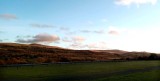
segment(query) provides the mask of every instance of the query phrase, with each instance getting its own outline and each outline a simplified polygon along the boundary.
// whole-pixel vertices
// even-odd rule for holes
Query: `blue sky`
[[[160,5],[158,0],[0,0],[0,42],[4,42],[29,43],[37,43],[63,47],[67,48],[78,49],[117,49],[131,51],[140,51],[159,52],[160,45],[159,41],[160,41],[159,35],[160,27],[160,18],[159,13],[160,15]]]

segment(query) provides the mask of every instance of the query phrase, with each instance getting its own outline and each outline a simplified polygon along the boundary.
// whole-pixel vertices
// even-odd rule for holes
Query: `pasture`
[[[54,64],[40,65],[24,66],[20,66],[0,67],[0,81],[160,81],[160,61],[126,61],[124,62],[95,62],[81,63],[77,63],[59,64]]]

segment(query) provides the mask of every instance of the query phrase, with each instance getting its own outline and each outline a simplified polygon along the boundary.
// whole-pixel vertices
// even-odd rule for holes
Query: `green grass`
[[[135,73],[124,75],[115,76],[104,78],[98,79],[93,81],[160,81],[160,70],[153,70],[151,71],[145,72],[141,72]]]
[[[132,73],[127,75],[122,73],[121,75],[117,75],[113,73],[129,70],[141,69],[149,67],[160,66],[160,61],[131,61],[129,62],[108,62],[90,63],[84,63],[66,64],[59,64],[45,65],[29,66],[22,66],[17,69],[17,67],[0,67],[0,80],[3,81],[59,81],[89,81],[93,80],[98,81],[136,81],[140,81],[142,80],[136,80],[134,79],[141,78],[145,78],[144,76],[148,74],[150,74],[150,77],[148,77],[149,79],[141,81],[156,81],[154,79],[154,76],[160,71],[152,71],[140,73]],[[126,78],[124,77],[130,77],[128,78],[133,80],[127,80],[129,79],[123,80]],[[117,77],[114,77],[115,76]]]

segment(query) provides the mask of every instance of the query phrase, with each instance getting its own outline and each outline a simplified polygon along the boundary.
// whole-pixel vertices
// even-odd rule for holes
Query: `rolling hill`
[[[0,43],[0,63],[1,65],[6,64],[30,64],[37,63],[35,64],[44,63],[49,63],[66,62],[79,62],[96,61],[100,61],[125,60],[156,60],[160,59],[160,55],[159,54],[144,52],[130,52],[118,50],[79,50],[67,49],[59,47],[53,46],[49,46],[37,44],[26,44],[8,43]]]

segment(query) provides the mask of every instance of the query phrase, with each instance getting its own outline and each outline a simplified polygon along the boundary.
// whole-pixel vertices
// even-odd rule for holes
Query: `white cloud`
[[[116,0],[115,3],[115,4],[120,5],[128,6],[134,4],[136,4],[138,6],[142,4],[150,4],[155,5],[157,2],[157,0]]]

